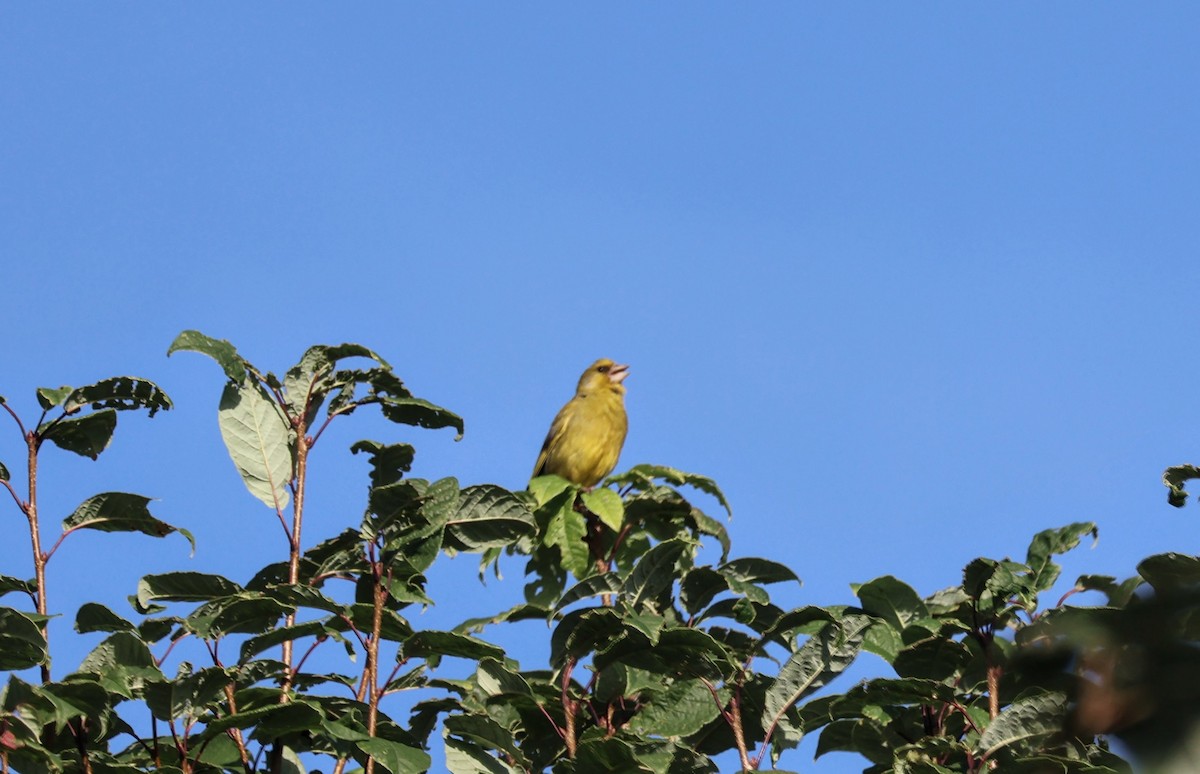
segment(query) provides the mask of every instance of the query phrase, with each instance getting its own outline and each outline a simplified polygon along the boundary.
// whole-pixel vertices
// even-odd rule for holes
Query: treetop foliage
[[[373,405],[388,423],[464,434],[463,418],[410,392],[385,358],[361,345],[312,346],[281,377],[252,365],[227,341],[185,330],[167,350],[208,355],[224,374],[217,424],[235,471],[283,532],[271,560],[241,583],[219,575],[180,570],[147,575],[131,591],[127,608],[90,601],[74,612],[75,632],[106,635],[72,672],[52,674],[46,620],[68,612],[53,607],[53,556],[63,540],[80,530],[194,537],[152,514],[150,498],[119,491],[90,495],[66,518],[52,544],[38,512],[37,470],[44,443],[94,459],[109,446],[120,411],[169,411],[172,400],[151,381],[128,376],[35,391],[40,416],[26,418],[0,397],[25,446],[23,465],[0,463],[0,481],[29,527],[32,567],[1,568],[0,666],[9,676],[0,701],[0,759],[6,772],[421,772],[431,769],[435,746],[451,772],[717,772],[720,759],[747,771],[792,764],[802,738],[816,736],[815,754],[857,754],[867,772],[1124,772],[1132,767],[1108,748],[1108,736],[1117,735],[1146,763],[1166,772],[1193,770],[1179,744],[1195,729],[1200,558],[1176,553],[1147,557],[1129,579],[1084,574],[1061,599],[1045,599],[1061,578],[1057,557],[1099,534],[1093,522],[1074,523],[1035,534],[1023,560],[981,557],[970,561],[948,587],[926,595],[888,574],[855,585],[845,604],[784,609],[771,600],[774,588],[801,580],[784,562],[735,554],[726,520],[703,511],[695,492],[732,518],[731,504],[713,479],[661,465],[638,464],[587,491],[553,475],[535,478],[526,490],[409,477],[416,449],[403,442],[360,440],[348,449],[369,461],[367,495],[347,501],[363,516],[331,536],[304,534],[309,454],[332,421]],[[426,575],[439,558],[476,553],[480,580],[506,556],[523,561],[524,583],[517,604],[444,630],[421,629],[410,610],[431,604]],[[547,662],[522,665],[494,641],[496,632],[531,620],[547,626]],[[1181,506],[1198,468],[1180,465],[1165,472],[1171,503]],[[884,674],[848,686],[842,673],[868,653]],[[325,651],[343,652],[353,674],[326,671]],[[1101,606],[1074,607],[1073,596],[1089,590],[1104,596]]]

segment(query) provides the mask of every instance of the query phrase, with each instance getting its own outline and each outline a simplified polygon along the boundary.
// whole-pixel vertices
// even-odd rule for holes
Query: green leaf
[[[879,620],[869,628],[864,638],[863,649],[879,656],[889,663],[893,662],[896,657],[905,645],[899,631],[889,623]]]
[[[601,649],[596,655],[594,667],[602,669],[613,662],[671,677],[702,677],[711,680],[722,679],[734,666],[728,651],[715,637],[701,630],[682,627],[663,629],[658,635],[658,641],[652,645],[644,629],[628,623],[619,627],[626,635],[615,639],[613,628],[603,634],[598,631],[589,632],[590,636],[602,637],[592,644]]]
[[[143,609],[156,601],[204,601],[233,595],[243,590],[237,584],[221,576],[194,572],[173,572],[162,574],[145,576],[139,581],[136,600],[138,605]]]
[[[568,612],[551,634],[551,662],[557,669],[569,658],[579,658],[600,646],[610,644],[615,636],[622,631],[622,623],[613,608],[588,608]]]
[[[52,388],[37,388],[36,395],[38,401],[43,410],[47,411],[61,404],[71,392],[73,388],[66,386],[62,386],[56,389]]]
[[[711,603],[714,598],[719,594],[729,590],[729,583],[726,577],[720,573],[707,566],[689,569],[684,575],[680,585],[680,596],[686,611],[690,614],[695,614]]]
[[[53,707],[52,721],[57,731],[62,731],[71,720],[81,717],[99,718],[110,706],[108,694],[101,685],[89,680],[66,680],[68,681],[47,683],[40,686],[40,695],[49,700]]]
[[[772,728],[788,709],[801,699],[824,685],[847,668],[860,651],[867,628],[871,625],[872,619],[864,615],[846,614],[838,623],[826,625],[818,634],[811,637],[788,659],[767,691],[763,705],[762,723],[764,728]]]
[[[1028,549],[1026,563],[1032,571],[1032,580],[1035,590],[1044,591],[1052,587],[1057,580],[1062,568],[1051,560],[1054,555],[1063,554],[1077,546],[1084,535],[1092,535],[1094,541],[1098,538],[1098,531],[1094,522],[1078,522],[1056,529],[1050,529],[1039,532],[1032,540]]]
[[[95,410],[108,409],[123,410],[146,409],[151,417],[160,410],[170,410],[173,406],[172,401],[155,383],[138,377],[126,376],[110,378],[85,386],[74,389],[64,400],[63,407],[66,413],[71,414],[85,406],[90,406]]]
[[[167,351],[168,356],[177,351],[192,351],[207,355],[215,360],[221,367],[230,381],[238,385],[242,384],[246,377],[248,363],[238,353],[233,344],[226,340],[213,339],[195,330],[185,330],[178,335]]]
[[[37,583],[33,580],[23,580],[9,576],[0,575],[0,596],[10,593],[15,591],[30,595],[34,595]]]
[[[662,479],[675,486],[688,485],[714,497],[732,518],[732,510],[725,496],[713,479],[701,475],[689,473],[665,466],[646,464],[638,464],[625,473],[611,476],[604,482],[606,487],[610,482],[620,485],[631,484],[645,491],[654,479]]]
[[[451,774],[519,774],[523,771],[513,767],[472,741],[467,741],[449,736],[448,730],[444,729],[444,748],[447,771]]]
[[[406,774],[428,770],[432,763],[431,757],[421,750],[396,742],[376,737],[356,742],[357,746],[361,751],[375,760],[377,767],[381,767],[394,774]]]
[[[10,481],[10,474],[8,470],[1,461],[0,464],[0,481]]]
[[[599,488],[592,491],[586,491],[582,493],[582,499],[585,507],[599,518],[601,522],[615,532],[619,532],[623,524],[624,518],[624,507],[620,496],[611,489]]]
[[[591,560],[588,548],[584,541],[585,533],[585,523],[583,517],[568,507],[557,511],[551,518],[543,538],[546,545],[559,547],[562,567],[578,578],[586,577],[592,569]]]
[[[960,641],[939,637],[931,637],[908,646],[901,650],[892,662],[894,668],[899,676],[942,681],[954,681],[970,663],[972,657],[969,648]]]
[[[291,608],[274,599],[255,592],[244,592],[231,596],[207,601],[184,618],[187,629],[203,639],[213,639],[233,633],[259,634],[275,626],[281,617],[290,612]]]
[[[257,721],[251,737],[264,742],[291,734],[314,731],[322,727],[323,715],[317,704],[294,699],[287,704],[276,705],[275,711]]]
[[[76,614],[75,629],[78,633],[127,631],[136,632],[136,627],[130,622],[117,615],[108,608],[97,603],[89,602],[80,607]]]
[[[1081,575],[1076,582],[1076,588],[1086,591],[1091,590],[1098,591],[1105,594],[1109,605],[1115,607],[1122,607],[1128,604],[1135,590],[1144,580],[1139,576],[1135,576],[1118,583],[1115,577],[1100,575]]]
[[[22,670],[45,663],[48,659],[47,644],[40,626],[27,615],[10,608],[0,608],[0,670]]]
[[[1167,468],[1163,474],[1163,483],[1169,488],[1168,499],[1169,504],[1176,507],[1182,507],[1186,502],[1188,494],[1184,487],[1186,481],[1200,477],[1200,468],[1193,465],[1181,465]]]
[[[369,454],[372,470],[370,474],[371,487],[376,488],[395,483],[401,480],[404,474],[410,471],[415,455],[414,447],[406,443],[387,445],[368,440],[361,440],[350,446],[350,451],[355,454],[362,452]]]
[[[557,613],[571,604],[582,599],[598,596],[615,594],[619,592],[623,583],[616,573],[606,573],[591,576],[577,583],[565,592],[552,611]]]
[[[528,487],[529,492],[533,494],[535,502],[539,508],[552,501],[561,500],[567,500],[564,494],[567,490],[579,491],[579,487],[559,476],[551,474],[537,477],[530,480]],[[569,506],[574,503],[575,497],[571,496],[568,503]]]
[[[445,733],[474,744],[487,750],[494,750],[502,752],[512,761],[522,767],[521,771],[527,770],[529,763],[514,738],[512,731],[502,726],[494,720],[486,716],[454,714],[445,718]]]
[[[902,632],[912,621],[929,616],[929,611],[917,592],[905,583],[887,574],[868,582],[858,587],[856,592],[864,612],[884,620],[898,632]]]
[[[722,549],[720,561],[726,563],[731,547],[731,540],[726,529],[721,523],[697,509],[692,508],[690,516],[695,523],[696,529],[699,534],[715,537]]]
[[[387,396],[377,398],[383,416],[393,422],[429,429],[452,428],[458,432],[454,440],[460,440],[464,433],[464,424],[462,418],[448,410],[423,399],[412,397],[403,398]]]
[[[510,668],[503,662],[498,659],[480,659],[476,672],[476,683],[480,691],[487,697],[510,696],[520,697],[535,700],[534,692],[528,681],[519,673]]]
[[[242,384],[228,383],[224,389],[218,415],[220,431],[230,456],[249,491],[267,506],[280,512],[288,505],[287,484],[292,480],[294,452],[291,429],[277,404],[254,379],[247,378]]]
[[[99,683],[107,690],[129,699],[133,699],[148,681],[161,681],[165,679],[147,645],[133,631],[118,631],[107,638],[91,651],[79,667],[78,672],[95,675]]]
[[[115,411],[108,409],[74,418],[61,419],[44,424],[39,431],[43,438],[50,441],[60,448],[95,460],[105,450],[110,442],[117,423]]]
[[[310,621],[290,626],[283,626],[271,629],[263,634],[246,639],[241,645],[240,654],[240,661],[245,662],[267,649],[281,644],[286,641],[295,641],[308,637],[315,637],[319,638],[330,637],[345,644],[346,640],[337,629],[330,627],[325,621]]]
[[[534,518],[528,507],[510,491],[496,485],[476,485],[463,489],[457,503],[457,509],[446,523],[445,546],[453,551],[479,551],[491,547],[505,547],[511,545],[521,538],[533,535],[536,530]]]
[[[760,585],[786,581],[800,582],[799,578],[787,567],[779,563],[759,558],[748,557],[736,559],[724,564],[716,569],[725,577],[732,592],[742,595],[755,602],[764,604],[770,601],[769,594]]]
[[[176,531],[188,540],[194,553],[195,541],[190,531],[175,527],[154,517],[147,508],[150,498],[134,494],[114,492],[96,495],[86,500],[69,516],[63,522],[64,533],[82,529],[89,529],[104,532],[135,532],[155,537],[164,537]]]
[[[639,760],[632,745],[625,741],[616,737],[608,738],[586,738],[578,747],[575,762],[577,772],[620,772],[624,774],[632,774],[639,772],[654,774],[653,770]]]
[[[976,746],[977,752],[989,757],[999,749],[1022,742],[1043,737],[1061,730],[1066,716],[1067,706],[1066,696],[1059,693],[1047,693],[1016,701],[1004,710],[989,724],[980,737]]]
[[[877,764],[892,764],[892,753],[882,727],[875,721],[865,718],[835,720],[822,729],[814,756],[818,758],[830,752],[841,751],[856,753]],[[884,767],[880,765],[863,771],[875,772],[892,771],[891,767]]]
[[[1200,587],[1200,557],[1169,552],[1148,557],[1137,565],[1138,573],[1157,591],[1162,593],[1194,591]]]
[[[436,656],[447,656],[478,660],[486,658],[499,659],[504,657],[504,651],[500,648],[484,641],[464,634],[442,631],[423,630],[415,633],[402,645],[403,658],[428,658]]]
[[[622,594],[628,607],[632,610],[638,611],[651,602],[658,601],[669,592],[676,578],[676,567],[682,557],[691,549],[692,545],[682,540],[676,539],[663,542],[655,546],[641,558],[623,585]]]
[[[666,690],[650,693],[643,708],[631,721],[630,730],[645,737],[659,736],[676,737],[689,735],[698,731],[718,716],[720,710],[711,693],[701,680],[675,680]]]

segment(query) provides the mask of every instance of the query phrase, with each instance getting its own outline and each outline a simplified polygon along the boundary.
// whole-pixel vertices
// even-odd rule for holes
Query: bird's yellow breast
[[[556,474],[583,487],[593,487],[615,468],[627,433],[627,418],[624,406],[623,389],[603,388],[578,394],[562,408],[550,429],[533,475]]]

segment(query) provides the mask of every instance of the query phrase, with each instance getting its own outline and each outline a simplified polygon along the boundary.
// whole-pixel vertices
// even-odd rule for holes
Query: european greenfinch
[[[560,476],[580,486],[590,489],[614,469],[627,434],[627,419],[624,403],[625,387],[622,382],[628,374],[628,367],[608,359],[600,359],[588,367],[579,380],[575,395],[557,414],[549,430],[534,468],[533,477],[552,474]]]

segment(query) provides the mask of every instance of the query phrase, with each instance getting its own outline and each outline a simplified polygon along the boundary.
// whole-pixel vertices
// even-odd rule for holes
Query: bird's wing
[[[571,412],[567,410],[569,406],[564,406],[555,418],[547,434],[535,465],[534,471],[531,477],[537,477],[544,474],[544,469],[552,451],[563,436],[570,421]]]

